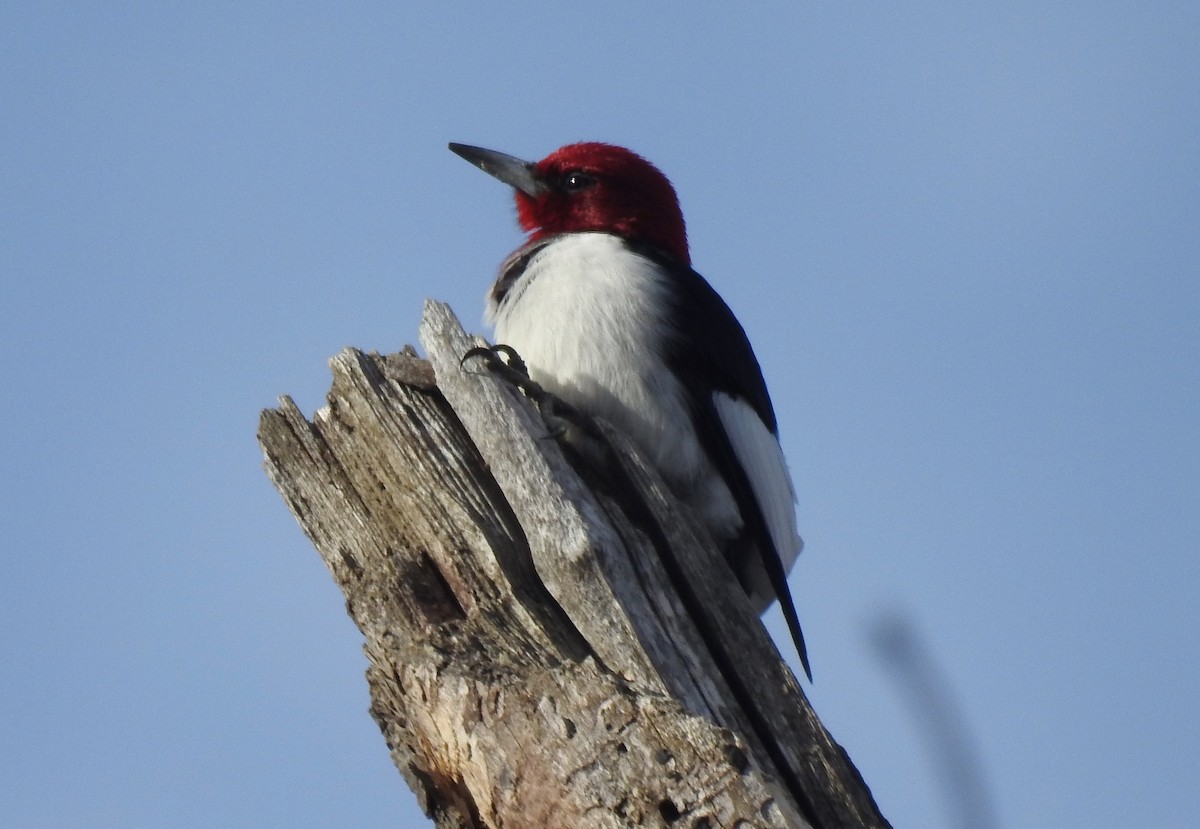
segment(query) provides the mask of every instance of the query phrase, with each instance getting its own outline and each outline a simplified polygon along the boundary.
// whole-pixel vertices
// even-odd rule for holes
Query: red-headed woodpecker
[[[672,184],[655,166],[627,149],[602,143],[568,144],[535,164],[487,149],[452,143],[449,149],[514,188],[519,220],[529,240],[504,262],[487,298],[486,319],[494,325],[496,341],[512,347],[525,360],[531,380],[582,412],[604,418],[626,433],[650,459],[674,493],[698,515],[724,551],[759,613],[778,598],[804,668],[811,678],[804,642],[785,577],[803,546],[796,527],[794,489],[779,442],[776,418],[760,368],[743,328],[713,288],[691,266],[683,216]]]

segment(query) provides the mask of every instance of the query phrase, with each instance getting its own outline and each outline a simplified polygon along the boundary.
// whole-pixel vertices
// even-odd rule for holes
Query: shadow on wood
[[[886,827],[864,782],[818,720],[717,550],[622,436],[597,423],[601,461],[582,462],[562,446],[531,402],[480,364],[459,362],[473,344],[446,306],[429,302],[420,329],[428,363],[410,351],[386,357],[348,349],[335,357],[328,405],[308,421],[288,398],[262,414],[258,433],[268,474],[343,589],[348,611],[364,635],[373,712],[397,765],[438,827],[734,827]]]

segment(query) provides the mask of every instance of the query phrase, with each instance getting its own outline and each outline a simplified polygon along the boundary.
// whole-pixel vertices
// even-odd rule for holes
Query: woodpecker
[[[675,495],[693,510],[722,549],[759,614],[778,598],[806,674],[811,678],[805,643],[785,578],[803,546],[796,524],[794,488],[779,441],[777,419],[756,357],[740,323],[709,283],[692,268],[684,219],[673,185],[653,164],[627,149],[609,144],[588,142],[566,145],[535,163],[481,147],[450,143],[450,150],[514,189],[519,223],[529,238],[505,260],[487,295],[485,321],[494,327],[496,342],[512,347],[524,361],[532,381],[582,412],[605,419],[627,434],[655,466]]]

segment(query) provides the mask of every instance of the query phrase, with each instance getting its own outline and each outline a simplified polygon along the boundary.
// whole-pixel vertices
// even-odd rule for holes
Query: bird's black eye
[[[578,192],[589,188],[595,184],[595,177],[581,171],[571,171],[564,174],[562,178],[562,188],[567,192]]]

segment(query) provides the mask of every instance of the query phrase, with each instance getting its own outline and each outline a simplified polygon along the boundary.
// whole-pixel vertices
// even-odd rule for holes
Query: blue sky
[[[258,411],[286,392],[311,413],[329,384],[325,359],[346,345],[391,352],[414,340],[423,298],[446,299],[479,332],[483,294],[501,259],[521,242],[506,191],[444,148],[451,139],[536,158],[574,139],[622,142],[656,162],[676,183],[689,224],[694,261],[740,316],[762,360],[797,484],[806,549],[793,575],[816,677],[811,699],[898,827],[952,825],[921,722],[869,640],[881,617],[905,618],[948,680],[972,734],[1003,827],[1194,826],[1200,771],[1200,612],[1200,7],[1193,3],[1005,3],[990,8],[948,3],[696,4],[684,15],[665,7],[528,3],[518,11],[451,2],[429,11],[392,4],[7,4],[0,12],[0,292],[3,577],[0,581],[0,825],[15,827],[291,827],[424,825],[369,716],[359,639],[333,582],[262,473],[254,435]]]

